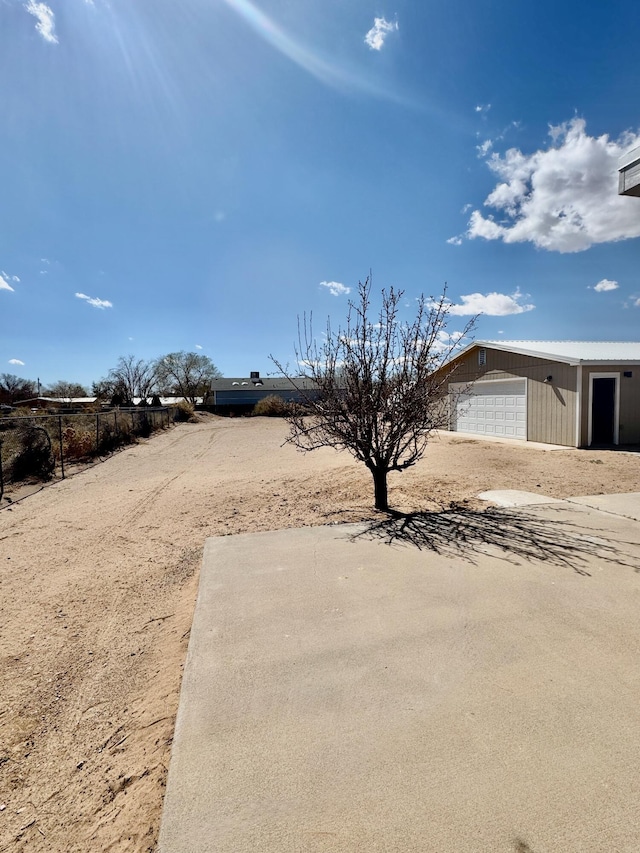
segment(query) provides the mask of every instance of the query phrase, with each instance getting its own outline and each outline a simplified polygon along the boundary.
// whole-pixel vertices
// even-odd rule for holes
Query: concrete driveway
[[[174,742],[159,847],[160,853],[391,853],[518,851],[522,853],[638,853],[640,841],[640,494],[492,510],[484,514],[465,511],[394,519],[377,524],[311,528],[207,539]]]

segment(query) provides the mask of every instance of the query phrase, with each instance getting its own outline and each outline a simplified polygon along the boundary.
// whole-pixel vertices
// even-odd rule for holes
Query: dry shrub
[[[10,478],[14,483],[32,477],[42,480],[50,480],[55,469],[55,460],[52,450],[50,437],[44,428],[28,424],[23,424],[18,428],[19,448],[10,460]]]
[[[177,422],[189,422],[193,423],[198,421],[195,415],[194,405],[184,400],[177,403],[174,408],[174,420]]]
[[[95,450],[95,432],[80,428],[69,426],[62,431],[62,442],[64,459],[80,459],[92,455]]]
[[[257,416],[276,417],[285,417],[291,413],[291,406],[280,396],[272,394],[267,396],[262,399],[254,406],[253,415]]]

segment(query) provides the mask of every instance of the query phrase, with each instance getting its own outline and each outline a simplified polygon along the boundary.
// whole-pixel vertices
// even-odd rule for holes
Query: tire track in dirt
[[[216,441],[217,435],[209,427],[180,435],[159,451],[165,455],[187,440],[192,441],[193,436],[204,433],[206,440],[204,447],[190,456],[189,463],[183,466],[181,470],[168,477],[142,497],[126,514],[127,527],[131,530],[138,520],[153,508],[160,496],[167,491],[174,482],[189,474],[194,464],[198,462],[209,452]],[[96,645],[101,645],[106,637],[113,632],[118,622],[124,601],[128,594],[128,590],[122,589],[115,593],[110,605],[106,610],[107,616],[101,622],[100,627],[94,636]],[[114,534],[122,539],[122,527],[119,522],[103,529],[98,537],[99,543],[88,549],[87,554],[91,556],[101,549],[106,538],[111,538]],[[90,684],[85,683],[79,694],[73,723],[77,726],[87,710],[81,710],[86,702]]]

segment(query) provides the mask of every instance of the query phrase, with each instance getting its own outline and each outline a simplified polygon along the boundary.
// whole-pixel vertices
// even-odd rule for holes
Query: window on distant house
[[[485,366],[486,364],[486,351],[483,347],[478,350],[478,365],[481,366]]]

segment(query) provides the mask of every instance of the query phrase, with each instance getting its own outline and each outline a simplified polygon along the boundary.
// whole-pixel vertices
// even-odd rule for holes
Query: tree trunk
[[[379,468],[372,468],[371,471],[374,482],[375,504],[375,509],[382,511],[388,511],[389,508],[388,501],[387,478],[388,470]]]

